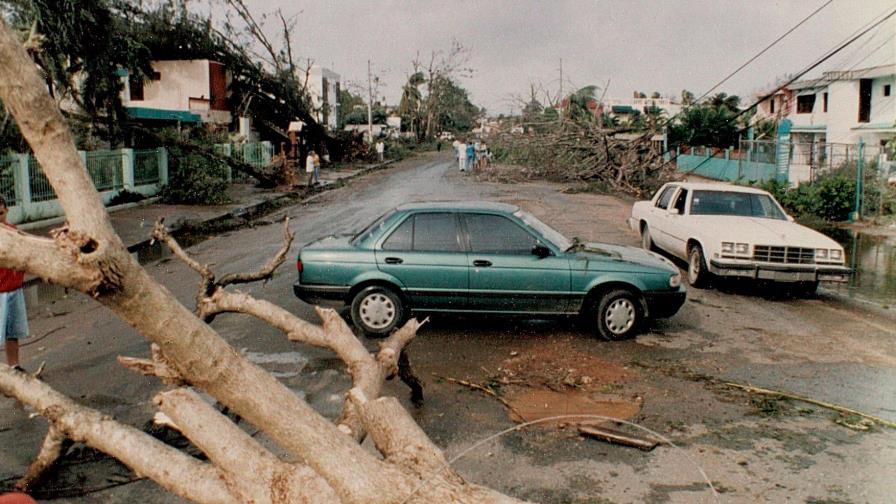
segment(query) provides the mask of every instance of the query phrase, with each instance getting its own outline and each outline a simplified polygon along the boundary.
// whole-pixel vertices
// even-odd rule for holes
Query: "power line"
[[[818,13],[831,4],[835,0],[829,0],[823,4],[784,33],[777,38],[764,48],[717,83],[693,102],[696,103],[708,95],[765,53],[802,25],[808,21]]]
[[[860,30],[853,36],[849,37],[843,42],[833,49],[788,80],[770,92],[761,97],[748,107],[740,111],[731,118],[732,121],[747,113],[756,107],[761,103],[771,97],[823,63],[834,56],[857,40],[895,15],[896,15],[896,8],[883,18]],[[685,173],[691,173],[695,171],[706,163],[711,159],[715,157],[715,153],[691,169]]]

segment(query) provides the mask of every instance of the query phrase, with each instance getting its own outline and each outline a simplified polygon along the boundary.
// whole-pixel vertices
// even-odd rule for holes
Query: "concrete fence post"
[[[132,190],[136,187],[135,180],[135,159],[134,150],[130,148],[120,148],[121,161],[122,185],[124,189]]]
[[[158,160],[159,180],[159,184],[160,188],[165,185],[169,183],[168,155],[168,151],[163,146],[157,149]]]
[[[30,175],[29,172],[29,154],[12,154],[16,159],[13,169],[14,170],[15,190],[16,197],[18,201],[13,203],[21,206],[21,213],[23,216],[27,213],[26,209],[31,203]]]

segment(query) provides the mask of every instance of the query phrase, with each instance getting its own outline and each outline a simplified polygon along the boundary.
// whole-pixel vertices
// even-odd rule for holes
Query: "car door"
[[[532,253],[533,248],[539,241],[536,235],[520,223],[502,215],[469,212],[461,214],[468,242],[470,274],[469,305],[474,310],[498,312],[559,313],[567,311],[570,292],[570,262],[563,254],[540,257]]]
[[[461,310],[466,308],[469,270],[466,252],[461,243],[458,216],[452,212],[421,212],[410,215],[380,242],[376,250],[377,265],[380,270],[395,277],[403,284],[404,292],[414,309],[427,310]]]
[[[673,254],[682,258],[687,257],[686,243],[689,237],[688,226],[688,219],[685,214],[689,191],[685,188],[681,188],[670,202],[669,207],[675,211],[666,211],[665,223],[664,227],[666,244],[663,248]]]
[[[673,197],[679,188],[677,185],[667,185],[655,200],[654,204],[650,210],[650,218],[648,222],[650,229],[651,236],[656,246],[665,250],[670,250],[672,246],[672,242],[668,228],[670,216],[668,210],[670,204],[672,203]]]

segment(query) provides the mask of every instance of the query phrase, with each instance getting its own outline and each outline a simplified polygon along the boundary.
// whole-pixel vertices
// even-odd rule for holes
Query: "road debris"
[[[500,402],[512,412],[515,414],[519,415],[515,408],[507,401],[501,397],[490,387],[467,381],[443,376],[433,373],[433,376],[439,379],[463,386],[475,390],[482,392],[496,399]]]
[[[660,442],[650,439],[636,436],[613,429],[603,427],[591,426],[578,426],[579,433],[585,436],[614,444],[637,448],[646,451],[652,451]]]
[[[875,423],[891,428],[896,429],[896,423],[882,418],[842,406],[790,393],[731,382],[722,382],[726,386],[743,390],[749,393],[761,394],[796,400],[818,406],[847,415],[854,415],[868,420]],[[838,421],[837,423],[848,427],[854,428]]]

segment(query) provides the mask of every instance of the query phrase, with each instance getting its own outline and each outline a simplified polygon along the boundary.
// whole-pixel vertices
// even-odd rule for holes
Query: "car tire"
[[[600,337],[608,341],[618,341],[631,338],[639,331],[644,322],[644,315],[641,303],[637,295],[628,290],[622,289],[615,289],[604,294],[596,303],[597,331]]]
[[[641,234],[641,245],[643,249],[650,251],[656,251],[657,249],[653,241],[649,231],[649,227],[646,223],[643,227]]]
[[[405,311],[401,298],[391,289],[381,286],[370,286],[361,290],[354,296],[351,307],[351,315],[354,325],[366,335],[376,337],[384,337],[393,331],[403,320]]]
[[[709,282],[709,278],[711,274],[708,270],[702,248],[698,245],[692,245],[688,250],[688,263],[687,278],[689,285],[698,288],[705,288]]]

